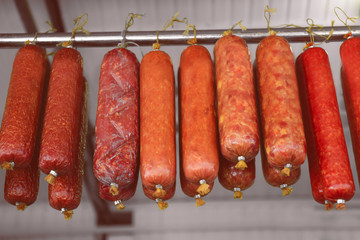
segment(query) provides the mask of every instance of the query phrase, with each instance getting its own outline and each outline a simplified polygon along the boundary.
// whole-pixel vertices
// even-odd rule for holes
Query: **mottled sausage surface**
[[[240,37],[233,35],[228,35],[221,38],[216,42],[214,50],[216,79],[217,97],[217,105],[218,123],[220,146],[222,155],[227,159],[234,162],[239,162],[239,157],[243,157],[247,161],[253,160],[259,151],[259,141],[258,124],[255,89],[254,84],[253,71],[248,47],[245,41]]]
[[[105,55],[102,62],[99,82],[98,103],[96,117],[95,135],[96,141],[93,170],[95,175],[98,180],[106,184],[117,184],[118,188],[126,187],[134,183],[137,176],[139,157],[139,64],[134,53],[124,48],[118,48],[110,51]]]
[[[236,192],[239,192],[239,198],[243,198],[241,192],[247,189],[253,185],[255,178],[256,173],[255,164],[255,159],[246,163],[248,167],[242,170],[235,167],[236,163],[229,161],[223,157],[220,157],[220,165],[218,178],[221,185],[225,188],[231,191],[234,191],[234,196],[236,199]]]
[[[269,164],[274,167],[282,169],[288,164],[293,168],[297,168],[305,161],[306,155],[306,143],[302,119],[293,54],[288,43],[284,38],[276,36],[268,36],[259,43],[256,53],[257,75],[257,82],[261,116],[261,123],[264,141],[264,147]]]

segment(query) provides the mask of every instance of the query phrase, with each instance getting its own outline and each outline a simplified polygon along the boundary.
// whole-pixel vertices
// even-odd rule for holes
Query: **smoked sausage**
[[[227,159],[233,162],[239,162],[236,168],[242,168],[246,167],[246,162],[253,160],[259,151],[259,141],[258,124],[255,89],[254,84],[253,71],[248,48],[246,42],[240,37],[233,35],[228,35],[221,38],[216,42],[214,50],[216,79],[217,95],[217,110],[220,147],[222,155]]]
[[[274,187],[280,188],[282,191],[282,195],[285,196],[290,194],[293,190],[294,189],[290,186],[295,184],[299,179],[301,174],[301,168],[299,167],[295,169],[292,169],[292,170],[289,175],[285,175],[281,173],[281,169],[279,169],[270,165],[267,160],[267,156],[265,152],[264,147],[261,146],[261,153],[262,165],[263,175],[265,179],[268,184]]]
[[[225,188],[229,190],[234,192],[234,199],[238,198],[242,199],[243,197],[242,191],[246,190],[253,185],[255,178],[255,159],[248,161],[247,168],[242,170],[235,167],[237,163],[231,162],[221,156],[220,159],[220,165],[218,178],[221,185]]]
[[[168,54],[159,50],[155,50],[146,54],[143,58],[140,65],[140,137],[140,161],[141,177],[143,186],[148,189],[155,190],[154,197],[161,198],[166,195],[166,190],[174,186],[176,178],[176,168],[175,117],[175,86],[172,62]]]
[[[191,45],[182,52],[180,60],[179,79],[179,98],[180,140],[180,148],[182,160],[182,166],[185,178],[195,185],[199,185],[198,194],[205,195],[210,191],[209,186],[217,177],[219,166],[219,159],[217,141],[217,132],[215,110],[215,95],[213,69],[213,65],[210,54],[205,47],[198,45]]]
[[[161,210],[163,210],[167,208],[168,207],[168,203],[165,201],[170,199],[174,196],[176,188],[175,183],[171,188],[166,191],[165,195],[164,195],[161,197],[157,197],[156,194],[153,194],[157,191],[145,187],[143,186],[144,195],[153,200],[158,204],[158,208]]]
[[[304,116],[311,117],[308,121],[311,125],[312,134],[306,135],[307,139],[313,137],[314,148],[319,164],[324,198],[329,201],[333,202],[337,202],[336,209],[345,209],[345,201],[349,201],[353,197],[355,190],[345,139],[342,126],[330,64],[327,53],[324,49],[317,47],[306,49],[298,58],[296,62],[298,74],[298,78],[300,93],[305,96],[304,109],[309,112]]]
[[[296,169],[305,161],[306,155],[306,143],[301,113],[293,54],[288,43],[284,38],[277,36],[270,36],[263,39],[259,44],[256,51],[257,83],[260,109],[261,113],[261,123],[264,141],[264,147],[269,165],[281,169],[283,174],[289,175],[291,169]]]
[[[42,172],[49,175],[44,179],[53,184],[57,176],[66,174],[74,169],[74,160],[77,156],[78,146],[77,137],[81,126],[79,120],[82,109],[81,103],[84,90],[84,79],[82,75],[83,69],[83,61],[79,52],[72,48],[62,48],[55,55],[52,63],[49,84],[47,100],[41,144],[39,166]]]
[[[98,182],[99,191],[99,195],[103,200],[112,201],[118,210],[126,209],[122,201],[126,201],[132,198],[136,191],[137,184],[137,180],[135,183],[125,188],[119,188],[118,191],[118,195],[114,196],[110,193],[110,186],[100,182]]]
[[[343,42],[340,48],[340,55],[342,63],[341,76],[342,87],[344,100],[346,109],[348,122],[351,134],[352,146],[355,159],[359,183],[360,181],[360,104],[360,98],[359,94],[360,90],[360,71],[358,66],[360,66],[360,38],[356,37],[352,37]]]
[[[139,64],[134,53],[124,48],[117,48],[106,53],[102,62],[100,74],[97,110],[95,132],[96,141],[93,170],[96,177],[100,182],[111,186],[110,190],[113,195],[118,195],[117,189],[128,187],[136,181],[139,158]]]
[[[71,219],[73,213],[73,209],[77,208],[80,203],[82,192],[82,183],[84,171],[84,163],[86,140],[87,129],[88,125],[87,113],[88,105],[88,87],[85,78],[83,78],[84,85],[82,90],[80,94],[81,98],[80,106],[81,106],[80,116],[77,120],[80,124],[80,128],[78,128],[78,132],[76,135],[75,142],[77,143],[73,161],[74,165],[70,172],[66,174],[60,175],[56,178],[55,184],[49,184],[48,189],[48,197],[50,206],[60,211],[64,216],[66,220]]]
[[[0,164],[3,169],[13,169],[14,167],[24,167],[29,166],[33,158],[35,148],[36,134],[39,130],[39,117],[45,81],[46,69],[47,63],[45,50],[33,44],[29,44],[19,49],[14,59],[12,72],[8,90],[7,98],[0,132]]]

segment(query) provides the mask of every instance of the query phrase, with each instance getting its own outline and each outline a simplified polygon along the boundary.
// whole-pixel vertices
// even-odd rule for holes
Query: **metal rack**
[[[125,36],[127,42],[132,42],[141,46],[151,46],[157,39],[157,31],[128,31],[126,32],[93,32],[89,35],[81,33],[76,35],[73,40],[73,47],[106,47],[115,46],[123,41]],[[290,42],[304,42],[309,41],[309,35],[305,27],[297,28],[292,27],[290,28],[273,28],[272,30],[276,31],[278,36],[284,37]],[[159,31],[159,43],[167,45],[184,45],[188,39],[194,38],[191,31],[188,36],[183,35],[183,31],[176,30],[174,31]],[[54,47],[61,42],[68,41],[71,37],[71,33],[38,33],[36,40],[36,44],[42,47]],[[27,34],[0,34],[0,48],[15,48],[23,46],[25,41],[34,40],[34,34]],[[234,30],[234,34],[240,36],[248,43],[257,43],[269,35],[267,28],[260,28],[258,29],[249,29],[244,32],[238,30]],[[219,29],[217,30],[197,30],[196,33],[198,44],[214,44],[221,36],[226,29]],[[348,28],[344,26],[335,26],[329,41],[344,41],[344,35],[348,33]],[[324,39],[318,35],[328,36],[333,28],[328,26],[318,30],[314,28],[315,41],[324,41]],[[360,37],[360,27],[352,27],[353,36]]]

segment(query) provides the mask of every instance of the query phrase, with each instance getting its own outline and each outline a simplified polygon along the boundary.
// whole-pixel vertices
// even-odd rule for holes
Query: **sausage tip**
[[[117,184],[113,184],[112,182],[110,189],[109,190],[109,194],[110,192],[113,196],[117,196],[119,193],[117,186]]]
[[[197,195],[195,196],[196,200],[196,207],[198,207],[203,206],[206,202],[202,199],[200,195]]]
[[[122,200],[116,200],[118,201],[114,201],[114,203],[116,207],[118,210],[122,210],[126,208],[122,202],[120,201]]]
[[[64,216],[65,220],[67,221],[71,219],[73,214],[73,210],[67,210],[63,208],[61,211],[61,212]]]
[[[4,162],[1,164],[1,168],[4,170],[13,170],[14,168],[15,163],[13,162],[6,162],[8,161]]]
[[[199,181],[202,182],[200,186],[197,188],[197,192],[201,195],[206,195],[210,192],[210,188],[209,184],[206,183],[206,181]]]
[[[238,191],[234,190],[234,199],[243,199],[243,193],[240,191]]]
[[[20,211],[18,210],[24,211],[27,207],[28,206],[24,203],[16,203],[17,210]]]
[[[245,161],[245,158],[241,157],[243,158],[239,157],[238,159],[240,160],[238,162],[235,166],[235,168],[238,169],[243,170],[248,167]]]
[[[160,200],[162,199],[156,199],[156,201],[158,205],[159,210],[164,210],[168,207],[168,203],[165,201]]]
[[[50,184],[53,185],[55,181],[56,177],[56,176],[51,173],[47,175],[44,179],[46,181]]]
[[[158,187],[155,192],[154,192],[152,196],[155,198],[162,198],[166,195],[166,191],[163,189],[161,188],[163,187]]]

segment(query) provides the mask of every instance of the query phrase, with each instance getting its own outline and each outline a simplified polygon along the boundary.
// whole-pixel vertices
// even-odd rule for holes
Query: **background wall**
[[[4,200],[0,190],[0,239],[104,239],[106,232],[108,239],[165,239],[204,238],[208,239],[231,238],[261,239],[259,238],[294,239],[354,239],[359,235],[360,216],[359,187],[340,82],[340,71],[341,63],[339,53],[340,41],[321,45],[328,52],[332,68],[342,120],[357,192],[353,200],[347,204],[348,210],[343,212],[336,211],[326,212],[312,199],[307,164],[302,165],[302,177],[294,186],[294,191],[290,196],[282,197],[280,190],[267,185],[262,175],[260,154],[256,158],[257,175],[254,186],[244,192],[244,199],[240,201],[232,199],[232,192],[225,190],[217,181],[212,193],[206,199],[207,205],[196,209],[194,201],[183,194],[178,184],[176,193],[173,199],[169,201],[169,208],[160,212],[154,202],[146,198],[142,192],[140,180],[135,197],[126,203],[127,210],[133,213],[133,224],[129,226],[115,226],[99,227],[96,223],[96,214],[85,189],[80,207],[76,210],[72,220],[65,222],[60,213],[49,206],[47,198],[47,184],[42,180],[37,201],[24,212],[17,212],[14,206],[10,205]],[[316,24],[330,25],[331,20],[336,20],[336,25],[342,25],[336,18],[332,8],[339,6],[351,16],[359,16],[360,0],[321,0],[315,1],[283,0],[246,0],[242,1],[230,0],[136,0],[132,1],[120,0],[99,1],[93,0],[58,0],[66,33],[73,29],[73,19],[86,11],[90,17],[85,28],[91,32],[122,31],[128,13],[146,13],[142,20],[136,19],[130,31],[160,30],[165,23],[176,12],[180,11],[180,16],[188,18],[190,23],[195,24],[198,29],[227,29],[240,19],[247,28],[265,28],[266,24],[263,14],[264,7],[269,4],[271,8],[277,8],[277,13],[271,17],[271,25],[289,24],[306,25],[306,18],[312,17]],[[89,102],[90,110],[89,115],[91,126],[95,123],[99,74],[100,66],[104,54],[113,48],[78,48],[84,59],[84,76],[88,79],[90,89]],[[0,0],[0,33],[26,33],[14,3],[10,0]],[[3,112],[14,57],[18,49],[0,49],[0,120]],[[50,27],[44,22],[50,19],[43,0],[28,0],[29,4],[39,31],[44,32]],[[172,59],[176,77],[181,52],[187,45],[181,46],[163,46],[162,50],[168,53]],[[141,61],[142,55],[150,51],[152,47],[130,47]],[[290,43],[295,57],[302,53],[303,43]],[[251,60],[254,61],[257,44],[249,44]],[[2,189],[5,173],[0,171],[0,189]],[[205,45],[212,55],[214,45]],[[174,29],[184,29],[183,25],[177,24]],[[48,53],[55,50],[48,48]]]

